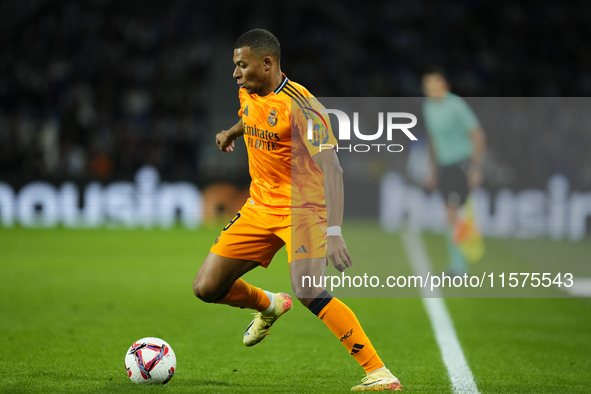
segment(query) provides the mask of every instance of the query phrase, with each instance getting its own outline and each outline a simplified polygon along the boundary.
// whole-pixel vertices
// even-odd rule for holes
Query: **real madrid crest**
[[[270,127],[274,127],[277,123],[277,119],[276,114],[277,114],[276,110],[272,110],[271,109],[270,114],[267,120]]]

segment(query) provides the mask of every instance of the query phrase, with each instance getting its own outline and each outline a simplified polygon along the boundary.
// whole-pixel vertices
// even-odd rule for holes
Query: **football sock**
[[[451,272],[455,274],[462,274],[468,272],[468,265],[466,260],[462,254],[457,244],[453,240],[453,227],[449,227],[446,232],[446,242],[448,249],[449,267]]]
[[[370,373],[384,366],[384,365],[356,317],[350,308],[324,290],[308,307],[312,312],[318,316],[347,349],[348,351],[364,369],[366,373]]]
[[[275,302],[275,295],[272,293],[265,290],[263,290],[264,292],[267,296],[270,302],[268,308],[262,312],[270,312],[273,310]]]
[[[369,372],[366,373],[369,375],[371,373],[375,372],[379,370],[386,369],[385,365],[381,367]]]
[[[271,301],[266,292],[245,282],[244,280],[238,279],[232,286],[226,295],[220,300],[214,302],[216,303],[229,305],[235,307],[253,309],[262,312],[268,309],[272,305]]]

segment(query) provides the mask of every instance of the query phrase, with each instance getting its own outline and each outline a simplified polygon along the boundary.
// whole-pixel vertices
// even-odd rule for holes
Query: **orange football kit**
[[[241,107],[238,113],[242,118],[244,130],[244,140],[247,147],[251,179],[250,197],[240,211],[222,231],[212,248],[212,252],[225,257],[260,262],[262,267],[267,267],[278,250],[285,244],[289,261],[312,258],[323,258],[326,254],[326,223],[327,217],[322,173],[311,157],[320,152],[320,143],[336,146],[337,141],[332,132],[328,115],[318,116],[319,103],[304,87],[289,80],[284,76],[282,83],[275,91],[263,97],[254,94],[250,95],[242,87],[239,91]],[[311,142],[307,135],[307,119],[313,119],[314,137]]]
[[[263,97],[247,94],[243,87],[239,91],[241,107],[238,113],[242,118],[244,129],[244,139],[247,146],[251,179],[250,197],[240,211],[224,228],[212,247],[211,252],[229,258],[259,262],[264,267],[268,266],[276,252],[285,244],[287,248],[289,262],[305,259],[326,257],[327,251],[327,212],[324,194],[323,175],[312,158],[323,144],[337,145],[337,141],[332,132],[328,116],[320,114],[321,105],[304,87],[289,80],[283,75],[282,83],[275,91]],[[385,367],[351,309],[325,290],[307,307],[323,321],[367,373]],[[217,303],[263,311],[270,307],[271,302],[263,290],[238,279]],[[312,119],[313,134],[312,139],[308,139],[308,119]]]

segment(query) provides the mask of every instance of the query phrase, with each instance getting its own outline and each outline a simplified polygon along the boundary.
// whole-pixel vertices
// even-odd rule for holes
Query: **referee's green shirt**
[[[427,98],[423,105],[423,114],[425,119],[427,130],[431,139],[438,165],[448,165],[460,162],[469,159],[472,155],[473,149],[473,145],[469,135],[469,132],[479,125],[478,120],[470,108],[464,100],[455,94],[449,93],[446,96],[438,100]]]

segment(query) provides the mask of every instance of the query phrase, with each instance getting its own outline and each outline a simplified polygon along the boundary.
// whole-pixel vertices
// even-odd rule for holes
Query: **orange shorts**
[[[262,267],[267,267],[276,253],[287,244],[288,262],[304,259],[325,257],[327,240],[326,229],[326,220],[319,216],[312,209],[294,209],[290,215],[284,215],[266,212],[247,203],[224,228],[210,249],[211,252],[225,257],[260,262]]]

